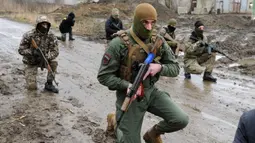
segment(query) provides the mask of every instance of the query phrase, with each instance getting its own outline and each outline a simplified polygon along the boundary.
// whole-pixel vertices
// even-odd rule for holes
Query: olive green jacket
[[[103,85],[107,86],[110,90],[118,90],[122,91],[127,89],[130,82],[123,79],[119,77],[120,65],[122,64],[121,60],[127,56],[128,56],[127,47],[124,43],[123,40],[118,37],[115,37],[109,44],[109,46],[106,51],[102,59],[101,65],[97,76],[98,81]],[[162,64],[162,68],[161,72],[157,74],[153,77],[149,76],[144,80],[143,84],[147,84],[149,83],[152,87],[158,80],[160,75],[163,76],[174,77],[178,76],[180,69],[179,65],[173,53],[170,49],[170,48],[166,42],[163,38],[164,37],[159,37],[164,41],[160,49],[160,54],[161,58],[159,62]],[[128,32],[129,39],[132,44],[136,43],[129,33]],[[143,43],[147,44],[151,41],[149,40],[148,40]]]

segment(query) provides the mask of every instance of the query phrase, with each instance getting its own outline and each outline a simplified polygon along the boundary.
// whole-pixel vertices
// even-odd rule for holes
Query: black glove
[[[206,47],[209,45],[203,41],[199,41],[198,45],[201,47],[205,46]]]
[[[33,52],[33,56],[38,57],[42,57],[42,55],[39,49],[37,48],[38,49],[34,49]]]

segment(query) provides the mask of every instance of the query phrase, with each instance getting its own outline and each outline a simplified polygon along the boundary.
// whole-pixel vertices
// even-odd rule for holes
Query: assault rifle
[[[236,61],[230,57],[223,52],[221,51],[217,48],[219,43],[217,41],[216,44],[207,44],[206,42],[208,53],[209,54],[211,54],[211,52],[216,52],[224,56],[230,60],[232,61]]]
[[[116,24],[112,23],[111,25],[118,30],[121,30]]]
[[[36,43],[32,37],[32,44],[34,48],[39,50],[41,54],[43,59],[47,65],[47,68],[49,72],[53,77],[54,84],[55,83],[58,87],[58,84],[55,79],[55,75],[53,71],[52,72],[52,68],[51,68],[49,63],[45,56],[40,48],[41,47],[38,47]]]
[[[214,44],[212,44],[206,43],[202,41],[202,45],[206,46],[207,48],[208,55],[209,54],[211,54],[211,52],[216,52],[224,56],[230,60],[233,61],[237,61],[235,60],[234,59],[230,57],[218,48],[219,42],[217,42]],[[201,41],[199,39],[193,37],[193,40]]]
[[[119,28],[116,24],[112,23],[111,25],[117,29],[118,30],[117,32],[112,34],[111,37],[114,38],[118,36],[118,31],[122,30],[122,29]]]
[[[156,45],[158,45],[159,41],[158,39],[157,39],[153,48],[152,52],[150,52],[142,65],[141,65],[137,75],[131,87],[128,92],[124,101],[121,107],[121,112],[117,117],[117,126],[119,125],[123,116],[126,111],[127,113],[127,111],[131,104],[133,100],[133,98],[137,91],[148,69],[150,64],[154,59],[155,57],[155,53],[154,55],[156,49]]]

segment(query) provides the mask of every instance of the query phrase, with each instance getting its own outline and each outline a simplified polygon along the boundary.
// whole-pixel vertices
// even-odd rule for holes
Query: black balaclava
[[[168,28],[171,33],[175,31],[176,28],[170,25],[168,25]]]
[[[48,23],[47,22],[43,22],[38,24],[37,29],[40,33],[45,34],[47,34],[49,30],[50,27]],[[45,27],[41,24],[46,23],[47,25],[47,27]]]
[[[75,14],[72,12],[71,11],[68,15],[68,17],[71,17],[69,18],[73,19],[75,18]]]
[[[197,36],[201,38],[203,38],[203,31],[205,30],[202,30],[198,27],[203,26],[205,25],[200,21],[196,21],[194,25],[195,26],[195,30],[194,30]]]

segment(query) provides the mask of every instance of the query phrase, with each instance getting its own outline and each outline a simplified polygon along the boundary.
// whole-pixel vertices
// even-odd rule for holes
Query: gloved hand
[[[155,75],[159,72],[161,71],[162,67],[162,65],[154,63],[151,63],[149,66],[149,67],[146,73],[143,78],[144,81],[146,79],[148,75],[154,76]]]
[[[209,45],[203,41],[199,41],[198,44],[199,47],[203,47],[203,46],[207,47]]]
[[[42,55],[39,49],[37,48],[33,50],[33,56],[38,57],[42,57]]]
[[[121,31],[120,30],[118,31],[117,32],[112,34],[111,37],[118,37],[116,36],[120,35]]]

